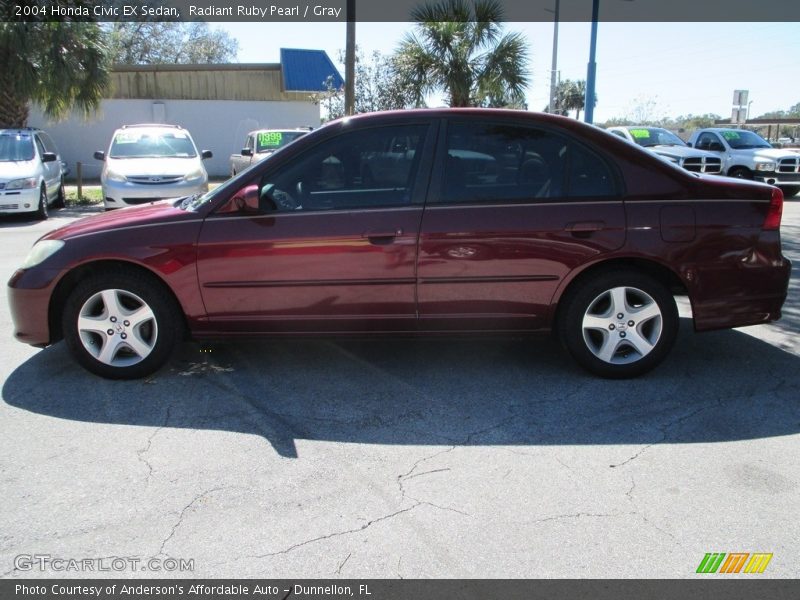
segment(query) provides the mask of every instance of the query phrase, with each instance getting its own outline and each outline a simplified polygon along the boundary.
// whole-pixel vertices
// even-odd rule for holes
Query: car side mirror
[[[243,148],[241,151],[241,155],[244,156],[251,156],[254,154],[253,153],[252,149],[248,148]]]
[[[218,214],[225,213],[258,214],[261,212],[259,206],[259,185],[252,184],[244,187],[239,190],[221,207],[215,212]]]
[[[93,157],[94,155],[94,158],[100,161],[105,161],[105,152],[101,151],[95,151]]]
[[[690,147],[694,146],[693,145],[691,142],[687,142],[687,146]]]
[[[213,158],[213,152],[209,150],[204,150],[202,151],[201,152],[201,156],[202,160]]]
[[[46,163],[48,162],[52,162],[56,161],[58,157],[55,153],[51,152],[44,152],[42,156],[42,162]]]

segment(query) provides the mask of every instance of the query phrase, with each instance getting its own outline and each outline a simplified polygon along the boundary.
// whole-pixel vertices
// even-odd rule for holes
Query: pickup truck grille
[[[160,176],[128,176],[127,178],[129,182],[144,185],[168,185],[176,183],[183,179],[183,175],[162,175]]]
[[[684,160],[683,167],[689,171],[713,174],[721,172],[721,159],[716,157],[689,157]]]
[[[137,198],[123,197],[122,199],[126,204],[130,204],[135,205],[148,203],[153,202],[157,202],[162,200],[165,198],[155,197],[141,198]]]
[[[785,158],[780,160],[778,164],[778,172],[783,173],[796,173],[800,172],[800,155],[796,158]]]

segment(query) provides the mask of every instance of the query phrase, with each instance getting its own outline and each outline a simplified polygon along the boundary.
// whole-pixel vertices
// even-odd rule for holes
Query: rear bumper
[[[739,327],[772,322],[781,318],[781,310],[787,296],[792,263],[787,259],[783,259],[780,264],[762,268],[752,268],[742,269],[738,275],[741,283],[736,288],[756,293],[741,294],[733,293],[726,295],[716,293],[714,298],[701,299],[693,298],[692,305],[695,330],[702,331]],[[714,286],[714,277],[706,275],[704,286]]]

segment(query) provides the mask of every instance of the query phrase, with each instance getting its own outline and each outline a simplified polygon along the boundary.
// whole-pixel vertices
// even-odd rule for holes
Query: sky
[[[600,22],[598,28],[595,122],[601,123],[613,117],[630,117],[643,109],[652,118],[693,114],[715,113],[730,118],[734,89],[749,90],[751,118],[774,110],[785,110],[800,102],[800,23],[622,23]],[[345,45],[345,23],[213,23],[212,27],[226,30],[239,41],[238,62],[279,62],[280,47],[324,49],[334,62]],[[553,39],[553,22],[505,23],[506,32],[523,32],[529,44],[531,84],[526,92],[530,110],[542,110],[548,103]],[[586,79],[590,37],[590,23],[560,23],[559,28],[558,69],[561,79]],[[356,27],[357,46],[367,55],[376,50],[387,55],[394,51],[406,32],[413,30],[413,23],[358,23]],[[430,105],[442,104],[441,98],[431,98]],[[343,75],[343,65],[337,65]]]

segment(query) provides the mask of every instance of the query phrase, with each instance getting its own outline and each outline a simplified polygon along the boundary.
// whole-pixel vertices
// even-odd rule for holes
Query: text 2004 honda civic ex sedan
[[[379,113],[340,120],[320,128],[202,196],[135,207],[78,221],[42,237],[8,285],[17,339],[40,347],[64,338],[75,358],[87,369],[104,377],[125,378],[147,375],[164,364],[177,341],[186,333],[198,338],[251,335],[480,331],[532,331],[554,329],[578,364],[603,377],[630,377],[651,369],[666,356],[675,339],[679,321],[673,294],[688,294],[697,331],[778,320],[787,291],[790,263],[781,254],[779,231],[783,199],[780,190],[763,184],[692,174],[603,131],[566,118],[514,111],[465,109]]]

